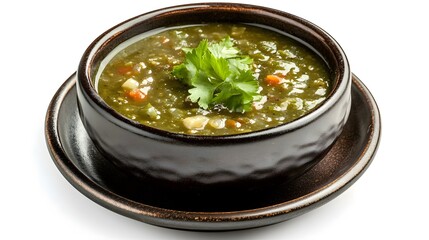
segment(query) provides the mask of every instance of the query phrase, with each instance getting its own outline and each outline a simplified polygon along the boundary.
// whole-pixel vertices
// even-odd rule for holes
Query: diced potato
[[[208,117],[201,115],[195,115],[197,116],[188,117],[182,120],[185,127],[190,130],[201,130],[205,128],[210,119]]]
[[[132,78],[130,78],[124,82],[121,87],[126,90],[133,90],[138,88],[140,84],[139,83],[138,81]]]
[[[225,127],[225,123],[226,119],[224,118],[217,117],[210,119],[208,123],[210,126],[216,129],[221,129]]]

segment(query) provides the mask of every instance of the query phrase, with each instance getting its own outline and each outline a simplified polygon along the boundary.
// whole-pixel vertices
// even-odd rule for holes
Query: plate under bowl
[[[115,167],[98,152],[86,132],[79,117],[76,100],[76,77],[74,73],[59,89],[53,98],[48,108],[45,124],[45,132],[48,149],[55,164],[66,179],[84,195],[101,205],[122,215],[147,223],[165,227],[193,230],[232,230],[258,227],[284,221],[303,214],[324,204],[340,194],[353,184],[364,172],[371,162],[376,152],[380,138],[381,124],[378,108],[370,92],[357,77],[353,75],[352,98],[352,107],[349,119],[342,133],[329,152],[316,166],[294,181],[281,185],[262,194],[258,194],[250,198],[228,198],[228,196],[214,196],[210,201],[200,202],[195,196],[179,195],[174,193],[161,195],[157,193],[156,188],[138,183]]]

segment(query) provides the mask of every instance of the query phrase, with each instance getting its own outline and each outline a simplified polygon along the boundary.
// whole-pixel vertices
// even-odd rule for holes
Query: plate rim
[[[276,223],[287,220],[305,213],[309,208],[314,209],[333,199],[353,184],[365,171],[371,163],[377,151],[381,135],[381,119],[378,106],[369,90],[355,74],[352,75],[352,85],[358,88],[359,93],[363,95],[371,113],[370,135],[357,161],[346,171],[323,187],[297,198],[284,202],[263,207],[244,210],[224,212],[191,212],[157,207],[134,201],[126,198],[106,189],[86,176],[68,157],[62,145],[58,130],[58,117],[63,101],[76,84],[76,71],[62,84],[53,97],[48,107],[45,119],[45,139],[49,153],[56,166],[69,183],[73,185],[80,192],[95,202],[119,214],[147,223],[164,227],[193,230],[232,230],[257,227]]]

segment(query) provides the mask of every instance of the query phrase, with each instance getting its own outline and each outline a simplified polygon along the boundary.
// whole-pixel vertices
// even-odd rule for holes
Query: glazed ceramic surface
[[[250,197],[240,196],[233,198],[227,195],[219,195],[209,199],[203,199],[187,194],[180,194],[176,192],[160,193],[155,186],[142,182],[138,182],[108,161],[97,149],[84,128],[78,113],[76,98],[76,76],[72,75],[57,92],[49,106],[46,118],[46,141],[54,163],[69,182],[89,198],[105,207],[123,215],[148,223],[166,227],[199,230],[230,230],[257,227],[280,222],[295,217],[312,210],[339,195],[356,181],[370,165],[378,146],[380,135],[380,118],[377,106],[368,89],[355,77],[353,78],[352,97],[352,108],[349,119],[338,139],[320,162],[303,175],[286,184],[280,184],[264,193]]]
[[[77,89],[78,105],[83,124],[94,144],[104,156],[139,181],[156,185],[161,192],[178,191],[186,194],[203,195],[208,198],[215,194],[244,194],[253,195],[261,189],[274,186],[281,182],[293,179],[307,171],[324,156],[341,132],[349,114],[351,103],[351,75],[346,56],[334,39],[317,26],[293,15],[272,9],[247,5],[220,3],[187,5],[154,11],[129,20],[111,29],[95,40],[84,54],[77,73]],[[290,123],[266,130],[243,134],[226,136],[198,136],[174,134],[142,125],[121,116],[103,102],[94,89],[94,78],[98,66],[107,54],[119,44],[134,36],[153,29],[180,24],[200,23],[202,22],[243,22],[267,26],[297,38],[317,51],[329,65],[334,83],[333,91],[324,104],[304,117]]]

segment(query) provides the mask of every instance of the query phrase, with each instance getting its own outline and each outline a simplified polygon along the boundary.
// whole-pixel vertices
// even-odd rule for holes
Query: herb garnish
[[[182,49],[186,54],[185,61],[181,64],[174,67],[172,74],[183,82],[192,88],[187,91],[190,93],[189,97],[192,102],[197,103],[201,108],[206,109],[213,106],[220,105],[234,112],[243,112],[251,110],[253,101],[257,101],[261,99],[259,92],[259,82],[253,75],[251,69],[252,59],[247,56],[240,56],[238,49],[234,47],[231,38],[227,37],[216,43],[209,43],[207,39],[201,41],[197,47],[192,49],[188,48]]]

